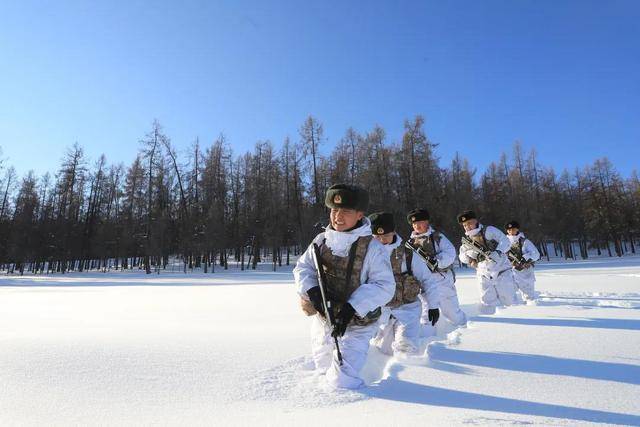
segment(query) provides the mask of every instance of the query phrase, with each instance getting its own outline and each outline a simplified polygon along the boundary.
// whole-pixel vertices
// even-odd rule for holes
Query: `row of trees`
[[[278,149],[270,141],[259,141],[252,152],[235,154],[223,135],[205,147],[196,139],[186,151],[179,154],[157,120],[141,141],[138,153],[131,165],[109,165],[104,156],[91,163],[77,143],[67,151],[57,172],[38,177],[32,172],[18,179],[13,168],[1,163],[0,198],[0,268],[7,270],[60,271],[105,268],[144,268],[148,273],[166,267],[171,255],[178,255],[185,269],[198,268],[213,272],[217,264],[227,269],[230,259],[254,267],[267,253],[277,266],[286,262],[312,239],[316,221],[326,221],[327,213],[323,203],[324,191],[335,182],[359,183],[370,191],[371,211],[390,210],[397,215],[403,234],[409,231],[403,217],[413,207],[427,207],[432,213],[432,222],[457,242],[462,232],[455,220],[457,212],[474,207],[486,223],[502,224],[509,219],[518,219],[546,256],[552,247],[555,255],[568,257],[587,256],[590,248],[621,256],[627,251],[634,252],[639,231],[640,183],[636,172],[624,180],[607,159],[600,159],[580,170],[557,172],[540,164],[534,149],[527,153],[515,142],[511,156],[503,155],[480,174],[458,153],[449,165],[442,166],[436,154],[437,145],[427,139],[422,116],[406,121],[400,141],[391,141],[379,125],[364,134],[350,128],[332,150],[326,150],[322,124],[313,117],[306,118],[295,141],[286,138]]]

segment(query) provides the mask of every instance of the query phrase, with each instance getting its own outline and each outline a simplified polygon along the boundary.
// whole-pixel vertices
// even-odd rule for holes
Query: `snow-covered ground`
[[[425,356],[409,361],[396,361],[371,350],[364,374],[371,385],[363,390],[332,393],[318,387],[318,380],[307,368],[309,319],[301,314],[290,271],[235,271],[185,275],[178,273],[147,276],[139,273],[94,273],[0,278],[0,425],[350,425],[489,425],[522,424],[569,425],[592,423],[640,425],[640,258],[547,264],[538,266],[538,289],[544,296],[536,306],[516,306],[499,310],[494,316],[479,316],[473,304],[479,296],[470,271],[460,272],[457,283],[463,307],[472,318],[468,328],[454,331],[439,324],[439,338],[425,345]]]

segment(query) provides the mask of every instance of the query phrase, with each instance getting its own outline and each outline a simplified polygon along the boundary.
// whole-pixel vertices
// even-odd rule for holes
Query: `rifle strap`
[[[439,245],[441,238],[440,233],[436,231],[434,231],[430,237],[430,239],[432,247],[433,252],[431,253],[435,254],[437,253],[436,244],[436,240],[438,244]]]
[[[481,227],[480,233],[482,237],[482,245],[486,251],[487,250],[489,249],[487,240],[486,235],[486,229],[488,229],[484,226]]]
[[[412,268],[412,260],[414,251],[410,249],[405,246],[405,248],[404,246],[405,251],[406,273],[408,275],[413,275]]]
[[[325,237],[322,241],[323,242],[319,245],[316,245],[318,249],[317,255],[318,254],[317,260],[318,264],[318,268],[321,269],[323,268],[323,263],[321,255],[320,257],[321,252],[320,249],[325,245],[326,239]]]
[[[322,248],[326,245],[326,238],[323,238],[323,239],[320,245],[318,245],[318,268],[323,269],[324,267],[324,263],[322,257],[323,256],[320,256]]]

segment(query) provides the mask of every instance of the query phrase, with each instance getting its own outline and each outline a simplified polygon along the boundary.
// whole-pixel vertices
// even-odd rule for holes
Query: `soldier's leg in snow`
[[[377,334],[373,342],[373,343],[380,352],[389,356],[393,354],[393,350],[392,346],[395,335],[395,331],[397,323],[395,318],[391,318],[382,328],[377,329]]]
[[[466,315],[460,308],[454,281],[452,274],[448,273],[438,284],[440,291],[440,313],[450,324],[457,326],[466,325]]]
[[[395,338],[392,345],[393,351],[411,354],[417,352],[421,326],[420,324],[421,308],[421,301],[415,301],[415,302],[403,305],[397,308],[392,310],[393,316],[396,317]]]
[[[333,357],[333,352],[335,347],[331,335],[331,331],[324,320],[318,314],[312,317],[310,334],[311,332],[311,345],[312,355],[316,370],[325,373],[331,365]]]
[[[395,336],[396,319],[391,316],[391,310],[386,307],[382,310],[382,315],[379,321],[379,325],[375,338],[374,336],[373,344],[384,354],[389,355],[393,354],[392,344]]]
[[[523,294],[522,293],[519,288],[518,279],[517,275],[518,271],[514,268],[511,272],[513,284],[514,286],[514,304],[524,304]]]
[[[429,323],[428,316],[428,311],[430,307],[429,306],[424,293],[420,293],[418,296],[421,303],[421,311],[420,322],[423,324],[427,324]]]
[[[478,276],[478,281],[480,289],[480,310],[481,314],[491,314],[495,313],[495,309],[498,303],[498,298],[495,286],[492,280],[484,276]]]
[[[535,276],[533,270],[530,268],[520,271],[514,272],[514,279],[515,283],[518,288],[522,293],[527,300],[535,300]]]
[[[419,294],[419,299],[421,303],[421,309],[420,320],[421,328],[420,337],[428,337],[436,335],[436,331],[435,327],[431,325],[431,323],[428,319],[428,315],[429,305],[423,293]]]
[[[467,319],[465,314],[460,308],[457,293],[449,296],[441,296],[440,304],[440,308],[442,316],[450,323],[455,326],[461,326],[466,325]]]
[[[378,326],[377,322],[370,325],[364,326],[349,326],[346,331],[343,337],[339,338],[339,343],[344,364],[340,365],[336,357],[333,358],[330,368],[326,371],[326,380],[329,385],[338,388],[356,389],[363,385],[364,383],[359,374],[366,361],[369,346],[369,342],[377,330]]]
[[[493,280],[496,289],[498,298],[503,305],[508,306],[513,304],[516,300],[516,287],[511,270],[509,270],[499,275]]]

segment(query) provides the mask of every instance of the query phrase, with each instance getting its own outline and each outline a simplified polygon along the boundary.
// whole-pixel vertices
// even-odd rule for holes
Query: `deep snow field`
[[[84,273],[44,276],[0,276],[0,425],[326,425],[331,426],[390,425],[570,425],[597,423],[640,425],[640,257],[565,263],[540,263],[537,268],[537,289],[543,296],[536,305],[507,307],[490,316],[479,316],[474,304],[479,296],[471,270],[459,271],[457,286],[461,302],[470,319],[469,327],[453,331],[442,319],[438,326],[438,336],[423,344],[424,355],[406,362],[389,358],[372,349],[363,374],[370,385],[359,391],[327,392],[308,368],[309,332],[310,319],[301,314],[290,267],[271,273],[267,264],[262,271],[230,271],[211,274],[165,273],[147,276],[139,272]]]

